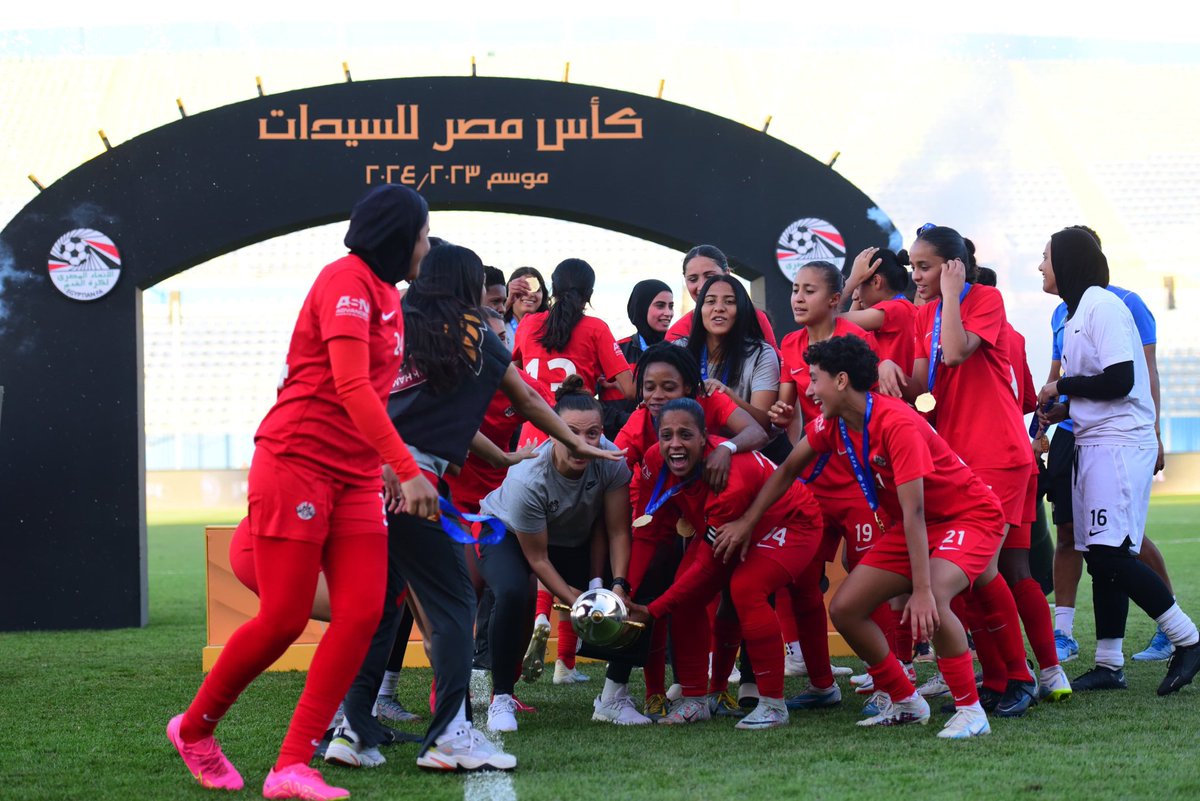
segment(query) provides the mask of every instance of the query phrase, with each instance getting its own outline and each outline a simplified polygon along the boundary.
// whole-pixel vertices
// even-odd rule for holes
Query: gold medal
[[[684,518],[681,517],[676,524],[676,530],[679,536],[686,538],[692,537],[696,531],[693,525]]]
[[[652,522],[653,517],[649,514],[645,514],[633,520],[632,524],[634,528],[640,528],[645,526]]]
[[[926,392],[917,397],[915,401],[915,408],[922,413],[928,413],[934,410],[936,406],[936,400],[932,393]]]
[[[541,289],[541,285],[539,280],[534,275],[526,275],[525,279],[530,288],[530,293],[538,293]]]

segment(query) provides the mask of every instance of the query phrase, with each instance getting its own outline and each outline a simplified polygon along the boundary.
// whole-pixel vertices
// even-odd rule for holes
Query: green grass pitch
[[[1066,704],[1038,706],[1022,720],[992,719],[993,735],[964,743],[938,741],[934,736],[944,717],[935,712],[931,726],[869,731],[854,726],[862,700],[842,684],[846,699],[838,710],[793,714],[791,726],[767,732],[739,732],[726,720],[680,728],[650,727],[621,728],[590,722],[591,701],[603,679],[600,665],[586,665],[590,684],[557,688],[547,679],[517,688],[520,696],[540,712],[519,717],[521,730],[504,736],[505,746],[521,760],[513,779],[517,799],[827,799],[1057,799],[1200,798],[1200,685],[1161,700],[1153,693],[1166,665],[1128,662],[1129,691],[1077,696]],[[0,799],[199,799],[220,797],[193,784],[164,735],[165,722],[186,705],[200,680],[200,653],[205,641],[202,523],[175,520],[150,527],[150,625],[142,630],[0,634]],[[233,797],[257,798],[302,684],[303,674],[267,674],[253,684],[219,730],[226,752],[247,778],[247,788]],[[388,764],[370,772],[326,766],[325,775],[360,799],[463,799],[464,777],[424,774],[414,766],[415,745],[388,748]],[[1200,498],[1154,500],[1148,528],[1166,557],[1181,604],[1195,617],[1200,616]],[[1089,667],[1094,648],[1088,578],[1084,575],[1076,631],[1084,653],[1066,668],[1073,677]],[[411,710],[427,709],[429,670],[405,670],[398,695]],[[1125,648],[1127,656],[1144,647],[1153,625],[1133,607]],[[787,679],[789,695],[802,689],[801,679]],[[631,691],[640,697],[640,674],[636,673]],[[933,666],[919,665],[923,681]],[[837,660],[860,669],[855,659]]]

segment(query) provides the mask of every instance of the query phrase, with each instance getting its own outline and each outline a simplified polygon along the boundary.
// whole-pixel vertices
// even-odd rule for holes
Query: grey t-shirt
[[[747,403],[750,403],[752,393],[758,391],[778,391],[780,383],[780,365],[778,355],[765,341],[756,340],[744,360],[739,376],[729,376],[729,381],[724,382],[736,395]],[[723,378],[720,374],[714,373],[712,365],[707,365],[709,378]],[[674,341],[675,345],[686,347],[688,342],[687,336]]]
[[[536,449],[536,456],[510,468],[502,485],[487,495],[480,503],[481,513],[498,517],[510,528],[527,534],[547,530],[549,543],[556,546],[574,547],[588,543],[595,520],[602,514],[604,495],[607,491],[627,486],[631,479],[631,472],[624,460],[591,460],[580,479],[569,479],[556,470],[552,461],[553,441],[547,441]],[[601,438],[601,447],[607,450],[618,450],[610,441]]]

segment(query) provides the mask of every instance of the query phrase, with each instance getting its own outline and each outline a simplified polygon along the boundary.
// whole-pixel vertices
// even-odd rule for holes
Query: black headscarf
[[[351,252],[363,259],[379,279],[393,285],[406,278],[410,269],[413,251],[428,217],[428,207],[425,200],[417,192],[405,186],[389,184],[373,188],[357,202],[351,214],[349,227],[344,242]]]
[[[1073,315],[1084,293],[1092,286],[1108,287],[1109,281],[1109,268],[1106,258],[1095,239],[1082,229],[1068,228],[1053,234],[1051,238],[1051,262],[1059,295],[1067,305],[1068,315]]]
[[[650,328],[647,321],[648,311],[655,297],[662,292],[671,292],[671,288],[665,283],[656,279],[648,279],[638,282],[632,289],[627,306],[628,317],[640,336],[644,339],[647,345],[652,345],[662,341],[666,333],[656,331]]]

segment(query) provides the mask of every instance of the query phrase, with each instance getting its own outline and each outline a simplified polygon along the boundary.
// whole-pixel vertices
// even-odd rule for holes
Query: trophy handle
[[[566,612],[570,612],[572,608],[571,606],[556,602],[552,605],[555,610]]]
[[[624,625],[635,628],[640,629],[644,629],[646,626],[646,624],[639,622],[626,619],[624,622]]]

